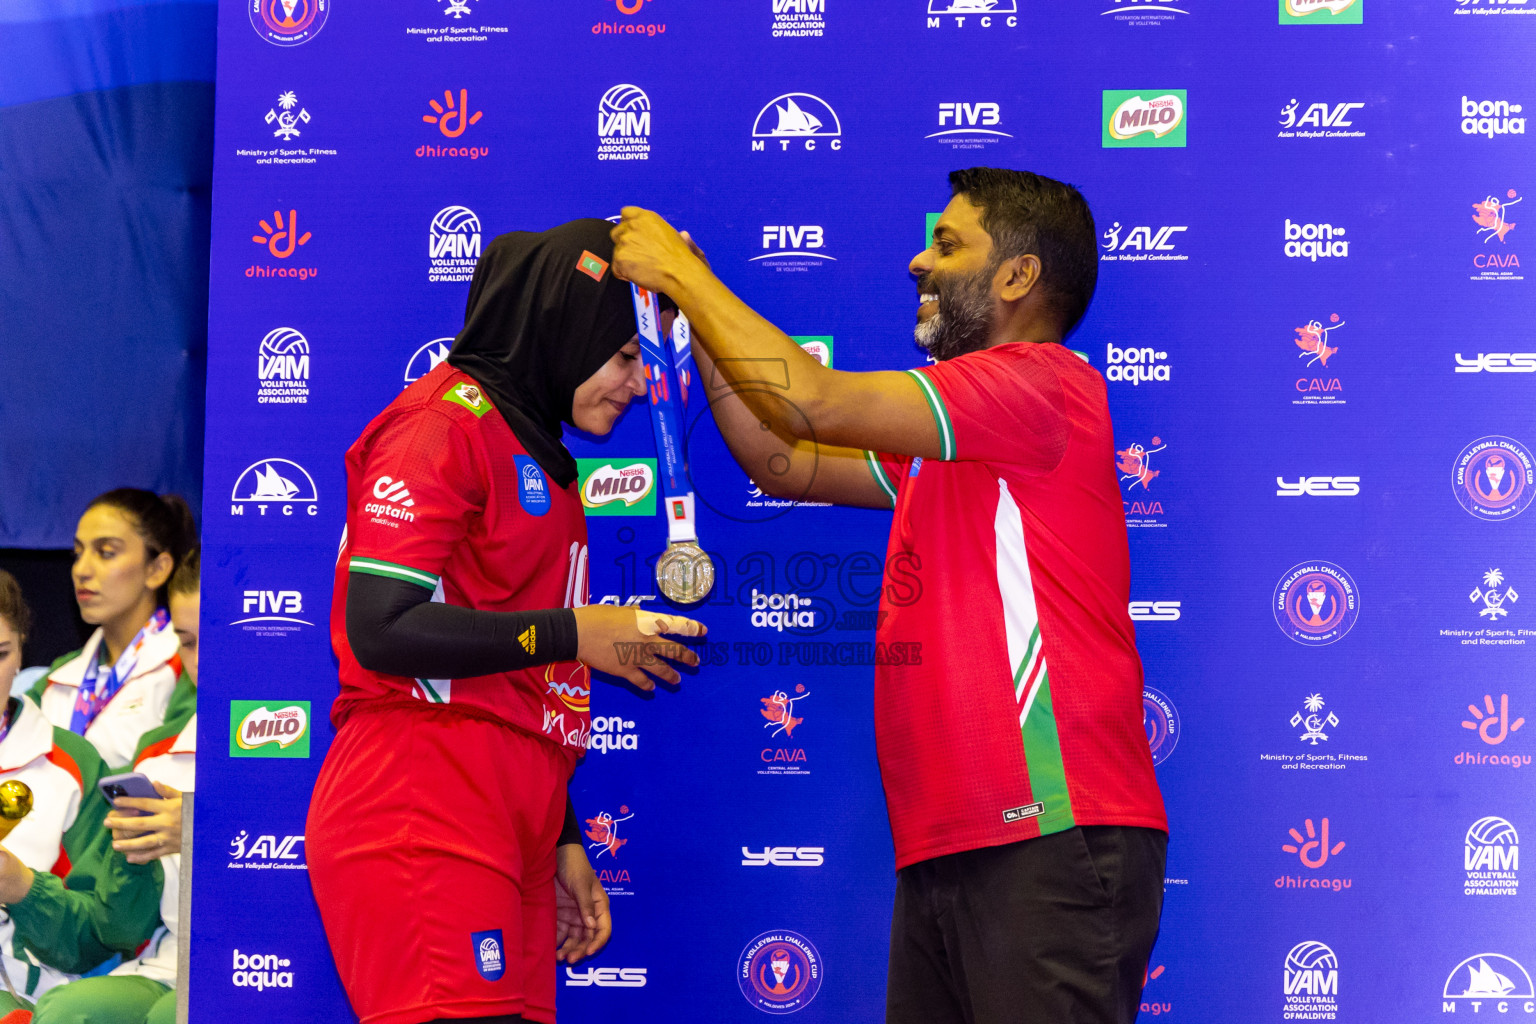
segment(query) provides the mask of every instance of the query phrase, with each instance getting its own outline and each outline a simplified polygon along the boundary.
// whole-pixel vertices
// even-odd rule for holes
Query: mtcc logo
[[[1467,831],[1464,842],[1464,896],[1518,896],[1519,845],[1517,832],[1510,822],[1500,817],[1488,816],[1476,820]]]
[[[1526,131],[1526,118],[1515,116],[1523,112],[1522,105],[1504,100],[1474,101],[1463,95],[1460,102],[1460,110],[1462,117],[1460,124],[1461,132],[1466,135],[1481,135],[1491,139],[1498,135],[1513,134],[1523,135]]]
[[[1284,978],[1285,1014],[1288,1019],[1335,1019],[1339,989],[1339,964],[1335,953],[1325,944],[1315,941],[1304,941],[1293,947],[1287,955],[1284,966]]]
[[[607,90],[600,99],[597,118],[599,143],[597,153],[599,161],[647,160],[650,152],[649,137],[651,133],[651,105],[647,94],[637,86],[629,84],[618,84]]]
[[[1175,235],[1188,231],[1188,226],[1136,226],[1129,228],[1122,240],[1122,223],[1115,220],[1110,228],[1102,233],[1103,242],[1100,247],[1106,251],[1100,257],[1100,261],[1187,261],[1189,256],[1176,253]]]
[[[1448,977],[1443,990],[1442,1013],[1456,1013],[1458,1003],[1469,1003],[1473,1013],[1480,1013],[1485,1002],[1492,1013],[1507,1014],[1513,1011],[1529,1014],[1536,1013],[1536,994],[1530,976],[1521,964],[1510,957],[1497,953],[1480,953],[1469,957],[1457,965]]]
[[[926,23],[927,28],[939,28],[944,24],[947,16],[955,27],[963,28],[969,26],[982,28],[1003,27],[1013,28],[1017,26],[1017,0],[929,0],[927,8],[928,15]]]
[[[826,101],[807,93],[788,93],[771,100],[758,114],[753,126],[751,149],[755,152],[766,151],[769,140],[778,142],[781,152],[789,150],[792,143],[798,140],[802,149],[809,151],[817,149],[818,141],[825,141],[829,149],[838,150],[842,149],[841,126],[837,114]]]
[[[423,345],[414,352],[408,361],[403,382],[407,385],[426,375],[447,359],[455,338],[450,336],[434,339]]]
[[[313,480],[304,468],[291,460],[275,458],[260,460],[246,468],[237,479],[231,493],[231,515],[244,516],[247,504],[254,506],[259,516],[266,516],[270,507],[276,515],[293,516],[300,507],[309,516],[317,515],[317,491]]]
[[[1453,490],[1460,505],[1476,518],[1491,521],[1508,520],[1521,514],[1536,496],[1536,470],[1529,448],[1511,438],[1491,434],[1464,447],[1453,465]]]
[[[1358,617],[1358,590],[1347,572],[1333,563],[1319,561],[1293,566],[1277,585],[1272,603],[1277,625],[1291,639],[1306,646],[1323,646],[1337,641],[1349,632]]]

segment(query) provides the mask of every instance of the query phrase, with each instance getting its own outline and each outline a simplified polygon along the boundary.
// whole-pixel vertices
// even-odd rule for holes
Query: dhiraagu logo
[[[611,460],[580,458],[577,462],[579,478],[579,493],[586,516],[640,516],[653,517],[656,513],[656,459]]]
[[[1322,25],[1363,24],[1363,0],[1279,0],[1279,25]]]
[[[1102,144],[1104,148],[1155,147],[1170,147],[1185,148],[1187,90],[1104,90],[1102,96],[1103,113]]]
[[[230,708],[230,757],[245,757],[309,758],[310,754],[310,701],[275,702],[269,701],[232,700]]]

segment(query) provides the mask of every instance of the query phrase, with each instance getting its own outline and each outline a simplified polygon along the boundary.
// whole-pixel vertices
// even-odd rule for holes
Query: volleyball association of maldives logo
[[[1307,646],[1323,646],[1337,641],[1349,632],[1358,618],[1358,593],[1355,583],[1345,570],[1331,562],[1315,561],[1299,564],[1288,571],[1277,586],[1272,603],[1277,625],[1290,639]]]
[[[322,29],[328,17],[332,0],[246,0],[251,23],[257,34],[270,43],[281,46],[298,45],[309,41]]]
[[[1160,764],[1167,759],[1177,745],[1180,729],[1180,722],[1177,710],[1169,698],[1160,691],[1146,686],[1143,692],[1144,726],[1154,766]]]
[[[762,933],[747,944],[738,962],[738,984],[744,996],[756,1009],[769,1014],[788,1014],[801,1010],[814,999],[822,984],[824,972],[820,954],[808,938],[796,932],[780,930]]]
[[[1522,513],[1536,496],[1536,481],[1533,476],[1533,458],[1529,448],[1512,438],[1492,435],[1477,440],[1465,447],[1457,457],[1453,469],[1453,490],[1458,501],[1465,510],[1476,518],[1492,521],[1510,519]]]

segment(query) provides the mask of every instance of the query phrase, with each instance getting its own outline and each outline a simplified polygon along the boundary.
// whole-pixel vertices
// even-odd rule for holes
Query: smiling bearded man
[[[693,324],[693,349],[720,431],[737,460],[763,491],[778,497],[894,509],[887,563],[918,566],[921,586],[915,599],[896,586],[882,592],[877,640],[921,645],[920,658],[875,667],[876,738],[898,869],[888,980],[887,1021],[897,1024],[1131,1023],[1160,917],[1167,824],[1143,726],[1141,666],[1128,613],[1129,556],[1104,379],[1060,342],[1086,311],[1096,283],[1097,249],[1092,214],[1075,188],[1026,172],[978,168],[950,174],[953,196],[935,228],[932,245],[909,263],[920,297],[916,335],[936,363],[910,371],[850,373],[826,368],[737,298],[711,273],[697,249],[653,212],[629,206],[614,231],[616,273],[674,299]]]

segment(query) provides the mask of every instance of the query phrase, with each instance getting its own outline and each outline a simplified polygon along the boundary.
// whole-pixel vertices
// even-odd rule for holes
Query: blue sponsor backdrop
[[[1536,188],[1525,109],[1536,100],[1536,3],[1515,0],[1052,0],[1016,6],[1011,1],[585,0],[551,4],[480,0],[220,4],[206,463],[205,728],[194,910],[193,1019],[343,1020],[346,1010],[302,871],[238,872],[252,835],[290,852],[331,733],[323,712],[337,689],[326,629],[333,559],[345,517],[342,452],[459,327],[472,261],[486,238],[642,203],[692,230],[727,283],[791,334],[832,339],[834,366],[850,371],[916,365],[906,271],[953,168],[977,164],[1030,168],[1080,185],[1102,231],[1099,295],[1071,343],[1107,376],[1135,571],[1131,597],[1146,671],[1148,728],[1173,823],[1163,935],[1148,971],[1144,1014],[1191,1020],[1423,1020],[1481,1012],[1535,1014],[1536,943],[1517,847],[1536,825],[1536,698],[1529,639],[1536,623],[1530,463],[1536,417],[1526,197]],[[818,977],[779,1004],[807,1021],[879,1021],[893,875],[871,727],[871,667],[834,664],[870,641],[889,519],[878,512],[781,505],[756,493],[703,415],[690,434],[702,532],[720,578],[707,605],[710,663],[674,693],[595,687],[593,746],[572,791],[613,898],[616,937],[598,958],[560,976],[562,1020],[758,1020],[776,1006],[741,971],[779,961]],[[591,599],[623,602],[655,592],[650,568],[666,534],[659,517],[590,517]],[[311,701],[310,759],[223,758],[228,700]],[[650,423],[636,408],[607,439],[570,438],[575,454],[625,465],[655,456]],[[233,963],[276,956],[272,987],[235,986]],[[284,591],[282,625],[247,623],[266,592]]]

